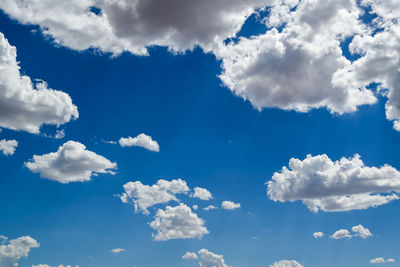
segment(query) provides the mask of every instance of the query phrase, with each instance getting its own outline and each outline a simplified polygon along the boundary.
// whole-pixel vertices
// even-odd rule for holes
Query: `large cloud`
[[[48,88],[44,81],[32,82],[29,76],[21,75],[20,70],[16,57],[16,48],[10,45],[2,33],[0,33],[0,127],[16,130],[21,130],[33,133],[38,133],[42,124],[60,125],[68,122],[72,119],[78,118],[78,112],[69,95],[63,92]]]
[[[11,240],[5,244],[0,245],[0,266],[5,267],[14,267],[18,266],[18,262],[20,259],[28,256],[31,249],[39,247],[39,243],[34,239],[29,236],[23,236],[16,239]]]
[[[178,206],[174,207],[166,206],[165,210],[159,209],[155,216],[155,220],[150,223],[150,226],[158,232],[154,236],[154,241],[164,241],[172,239],[179,239],[200,238],[204,235],[209,233],[207,229],[204,225],[204,221],[197,216],[189,207],[182,203]]]
[[[400,172],[387,164],[381,167],[366,167],[358,154],[351,158],[343,158],[338,161],[333,162],[326,154],[322,155],[314,156],[308,155],[306,159],[302,160],[292,158],[289,163],[289,168],[283,167],[281,171],[274,173],[271,181],[267,182],[268,188],[267,192],[271,200],[283,202],[301,200],[308,208],[314,212],[321,210],[330,212],[335,211],[344,211],[374,207],[388,203],[399,198],[398,193],[400,190]]]
[[[100,173],[104,173],[115,174],[112,170],[116,168],[117,164],[110,161],[104,157],[86,149],[84,145],[78,142],[73,141],[69,141],[60,146],[57,152],[41,155],[34,155],[32,160],[25,163],[25,166],[33,172],[40,173],[41,177],[56,181],[62,183],[79,182],[90,181],[92,176],[94,176]]]
[[[147,54],[147,47],[157,45],[166,46],[173,51],[184,51],[192,48],[196,45],[201,45],[205,50],[209,50],[229,37],[233,37],[240,28],[248,16],[253,13],[255,9],[262,7],[270,1],[266,0],[217,0],[213,1],[193,0],[171,0],[165,1],[149,0],[75,0],[66,2],[61,0],[47,0],[43,1],[29,0],[20,1],[14,0],[4,0],[0,2],[0,7],[7,14],[22,23],[39,25],[44,34],[54,37],[56,43],[78,50],[82,50],[90,48],[98,48],[103,51],[119,54],[123,51],[129,51],[135,54]]]
[[[279,261],[274,263],[275,264],[270,265],[270,267],[303,267],[303,265],[302,265],[296,261],[294,260],[283,260]]]

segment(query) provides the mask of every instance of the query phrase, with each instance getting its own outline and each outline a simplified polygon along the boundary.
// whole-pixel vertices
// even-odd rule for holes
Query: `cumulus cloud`
[[[0,266],[5,267],[14,267],[18,266],[18,262],[20,259],[28,256],[31,249],[34,248],[38,248],[40,244],[34,239],[29,236],[23,236],[16,239],[9,240],[7,243],[0,245]]]
[[[343,158],[338,161],[332,161],[326,154],[322,155],[314,156],[308,155],[303,161],[295,158],[290,159],[289,163],[289,167],[283,167],[280,172],[276,172],[267,184],[268,188],[267,193],[271,200],[283,202],[301,200],[311,211],[316,212],[320,210],[329,212],[340,211],[347,211],[379,206],[400,198],[397,193],[400,191],[400,172],[394,168],[388,165],[377,167],[371,167],[365,166],[359,155],[356,154],[353,158]]]
[[[20,68],[16,58],[17,56],[16,48],[10,45],[4,35],[0,32],[0,127],[16,130],[21,130],[33,133],[39,133],[41,125],[45,124],[58,125],[64,124],[79,117],[77,107],[73,104],[69,95],[61,91],[50,89],[44,81],[32,82],[31,78],[20,73]]]
[[[15,151],[17,146],[18,146],[18,142],[15,140],[8,140],[2,139],[4,140],[0,140],[0,152],[7,156],[9,155],[13,155]]]
[[[210,210],[214,210],[219,208],[213,205],[210,205],[204,208],[203,209],[207,211]]]
[[[341,229],[337,231],[331,236],[332,239],[336,239],[351,238],[352,236],[348,230],[346,229]]]
[[[313,235],[314,238],[322,238],[324,235],[324,233],[322,232],[314,232]]]
[[[53,37],[56,44],[63,45],[76,50],[84,50],[90,48],[96,48],[102,51],[118,54],[124,51],[128,51],[134,54],[145,55],[149,46],[165,46],[176,52],[184,51],[198,45],[207,51],[218,45],[227,38],[235,36],[249,15],[259,8],[263,7],[271,1],[261,0],[220,0],[210,1],[194,0],[190,1],[182,0],[161,1],[155,0],[120,0],[116,1],[108,0],[76,0],[66,3],[60,0],[48,0],[44,1],[26,0],[22,2],[15,0],[5,0],[0,2],[0,8],[7,14],[21,23],[39,25],[43,34]],[[93,12],[93,7],[97,8],[98,12]]]
[[[224,260],[223,255],[219,255],[207,250],[208,249],[202,249],[198,251],[198,253],[200,260],[199,265],[202,267],[233,267],[226,264],[225,264]]]
[[[117,168],[117,164],[110,161],[104,157],[86,149],[84,145],[78,142],[73,141],[69,141],[60,146],[57,152],[41,155],[34,155],[32,160],[25,163],[26,167],[33,172],[39,173],[42,178],[44,178],[62,183],[79,182],[90,181],[92,176],[95,176],[99,173],[103,173],[114,174],[113,169]]]
[[[396,261],[392,258],[390,258],[386,260],[384,258],[380,257],[372,259],[369,262],[373,264],[376,263],[393,263]]]
[[[157,232],[154,236],[154,241],[164,241],[172,239],[179,239],[200,238],[204,235],[209,233],[204,224],[204,220],[200,219],[189,207],[182,203],[175,207],[166,206],[165,210],[159,209],[158,210],[155,216],[155,220],[148,224]]]
[[[346,238],[359,237],[363,239],[365,239],[373,236],[369,229],[366,228],[360,224],[361,225],[353,226],[352,228],[352,232],[355,234],[350,234],[350,232],[346,229],[341,229],[335,232],[331,237],[333,239],[341,239]]]
[[[198,257],[196,253],[192,252],[186,252],[182,257],[183,259],[188,260],[194,260],[198,259]]]
[[[272,267],[303,267],[303,265],[302,265],[296,261],[294,260],[283,260],[276,262],[269,266]]]
[[[202,200],[209,200],[213,198],[211,193],[206,189],[198,187],[196,187],[195,186],[194,191],[191,195],[191,197],[196,198],[198,198]]]
[[[119,144],[123,147],[135,146],[142,147],[151,151],[159,152],[159,144],[155,141],[151,138],[153,137],[147,135],[143,133],[142,133],[137,136],[133,138],[132,137],[122,138],[119,139]]]
[[[187,194],[190,190],[185,181],[179,179],[168,181],[161,179],[151,186],[142,184],[140,181],[130,182],[126,183],[123,187],[125,192],[121,194],[120,198],[123,203],[133,203],[135,208],[135,213],[140,211],[145,214],[149,214],[148,208],[157,204],[161,204],[166,203],[170,201],[178,201],[175,194]]]
[[[221,205],[222,208],[228,210],[233,210],[241,207],[240,203],[236,203],[231,201],[223,201]]]
[[[110,251],[113,253],[118,254],[125,251],[125,249],[121,248],[115,248]]]

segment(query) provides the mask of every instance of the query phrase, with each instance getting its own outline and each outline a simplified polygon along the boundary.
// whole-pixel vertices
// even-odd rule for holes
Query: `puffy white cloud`
[[[395,262],[395,259],[391,258],[390,258],[386,260],[386,262],[393,263]]]
[[[148,208],[157,204],[161,204],[166,203],[170,201],[178,201],[175,194],[187,194],[190,190],[185,181],[179,179],[168,181],[161,179],[151,186],[142,184],[140,181],[130,182],[126,183],[123,187],[125,192],[119,197],[123,203],[127,203],[132,202],[135,208],[135,213],[140,211],[145,214],[149,214]]]
[[[296,261],[294,260],[283,260],[279,261],[274,263],[275,264],[270,265],[270,267],[303,267],[303,265],[302,265]]]
[[[192,252],[186,252],[182,257],[183,259],[188,260],[194,260],[198,259],[198,257],[196,253]]]
[[[110,251],[113,253],[118,254],[125,251],[125,249],[121,248],[115,248]]]
[[[57,152],[41,155],[34,155],[32,160],[25,163],[25,166],[29,168],[32,172],[39,173],[41,177],[56,181],[62,183],[79,182],[90,181],[92,176],[95,176],[99,173],[105,173],[114,174],[113,169],[117,168],[117,164],[110,161],[104,157],[86,149],[84,145],[78,142],[73,141],[69,141],[60,146]]]
[[[198,205],[196,204],[192,206],[193,210],[197,210],[198,209]]]
[[[373,264],[376,263],[393,263],[396,261],[392,258],[390,258],[386,260],[384,258],[380,257],[372,259],[369,262]]]
[[[336,239],[351,238],[352,236],[348,230],[346,229],[341,229],[337,231],[331,236],[332,239]]]
[[[213,205],[210,205],[202,209],[209,211],[207,210],[212,210],[217,209],[219,208]]]
[[[8,140],[2,139],[4,140],[0,140],[0,150],[3,154],[7,156],[9,155],[13,155],[15,151],[17,146],[18,146],[18,142],[15,140]]]
[[[29,236],[23,236],[16,239],[10,240],[5,244],[0,245],[0,266],[5,267],[14,267],[18,266],[18,262],[20,259],[28,256],[31,249],[39,247],[41,245],[37,241]]]
[[[202,249],[198,251],[198,253],[200,260],[199,265],[202,267],[233,267],[226,264],[225,264],[224,260],[223,255],[219,255],[209,251],[206,249]]]
[[[322,232],[314,232],[313,235],[314,238],[322,238],[324,235],[324,233]]]
[[[379,168],[365,166],[359,155],[356,154],[353,158],[343,158],[338,161],[333,162],[326,154],[322,155],[314,156],[308,155],[303,161],[294,158],[290,159],[289,167],[283,167],[280,172],[274,173],[271,181],[267,182],[268,188],[267,193],[271,200],[283,202],[301,200],[311,211],[316,212],[321,209],[328,212],[353,210],[379,206],[400,198],[397,193],[400,189],[400,172],[387,164]]]
[[[196,187],[195,186],[194,191],[191,195],[191,197],[196,198],[198,198],[202,200],[209,200],[213,198],[211,193],[206,189],[198,187]]]
[[[159,144],[155,141],[151,138],[153,137],[147,135],[143,133],[142,133],[137,136],[133,138],[132,137],[122,138],[119,139],[119,143],[122,147],[137,146],[142,147],[151,151],[159,152]]]
[[[360,237],[364,239],[368,237],[369,237],[373,236],[369,229],[366,228],[361,225],[356,225],[358,226],[353,226],[352,229],[353,232],[356,233],[355,235]]]
[[[233,210],[241,207],[240,203],[236,203],[231,201],[223,201],[221,205],[222,208],[228,210]]]
[[[32,82],[31,78],[20,73],[20,68],[16,59],[17,55],[16,48],[10,45],[2,33],[0,33],[0,127],[7,128],[14,130],[21,130],[33,133],[39,133],[41,125],[46,124],[59,125],[64,124],[79,117],[77,107],[73,104],[69,95],[63,92],[48,88],[46,82],[42,81]]]
[[[204,225],[204,221],[195,214],[189,207],[182,203],[175,207],[166,206],[165,210],[159,209],[158,210],[155,216],[155,220],[148,224],[158,232],[154,236],[154,241],[164,241],[172,239],[179,239],[200,238],[204,235],[209,233]]]
[[[213,1],[193,0],[171,0],[167,1],[149,0],[75,0],[67,2],[60,0],[47,0],[43,1],[27,0],[23,1],[11,0],[0,1],[0,8],[7,14],[21,23],[39,25],[43,33],[54,38],[55,43],[77,50],[82,50],[90,48],[97,48],[103,51],[118,54],[125,51],[141,55],[147,54],[147,47],[156,45],[165,46],[174,51],[184,51],[198,45],[207,51],[219,44],[228,37],[234,37],[250,14],[256,9],[264,6],[270,2],[265,0],[217,0]],[[91,12],[95,6],[99,12]]]

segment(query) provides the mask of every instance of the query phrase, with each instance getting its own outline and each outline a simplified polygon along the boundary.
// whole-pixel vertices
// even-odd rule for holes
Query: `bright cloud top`
[[[69,95],[63,92],[47,88],[46,82],[40,81],[33,83],[29,76],[21,75],[20,70],[16,57],[17,57],[16,48],[10,45],[2,33],[0,33],[0,126],[14,130],[21,130],[33,133],[39,133],[41,125],[46,124],[59,125],[64,124],[79,117],[77,107],[73,104]]]
[[[175,207],[166,206],[165,210],[159,209],[158,210],[155,216],[155,220],[148,225],[158,232],[154,236],[154,241],[164,241],[172,239],[179,239],[200,238],[204,235],[209,233],[207,229],[204,225],[204,221],[197,216],[189,207],[182,203]]]
[[[240,203],[236,203],[231,201],[223,201],[221,205],[222,208],[226,210],[233,210],[241,207],[241,204]]]
[[[224,260],[223,255],[219,255],[207,250],[208,249],[202,249],[198,251],[198,253],[200,260],[199,265],[202,267],[233,267],[228,265],[227,265]]]
[[[352,229],[351,229],[354,234],[350,234],[350,232],[346,229],[340,229],[330,236],[333,239],[341,239],[346,238],[359,237],[363,239],[365,239],[369,237],[372,237],[373,235],[370,231],[370,230],[361,225],[356,225],[358,226],[353,226]]]
[[[34,155],[32,160],[25,163],[26,167],[33,172],[39,173],[41,177],[56,181],[62,183],[79,182],[90,181],[92,176],[95,176],[99,173],[103,173],[114,174],[113,169],[117,168],[117,164],[110,161],[104,157],[86,149],[84,145],[78,142],[73,141],[69,141],[60,146],[57,152],[41,155]]]
[[[13,155],[15,151],[17,146],[18,146],[18,142],[15,140],[8,140],[2,139],[4,140],[0,140],[0,152],[1,152],[6,156]]]
[[[289,167],[283,167],[281,171],[274,173],[271,181],[267,182],[268,188],[267,193],[271,200],[283,202],[301,200],[311,211],[316,212],[321,209],[328,212],[353,210],[362,209],[379,206],[400,198],[397,193],[400,191],[400,172],[387,164],[379,168],[365,166],[359,155],[356,154],[353,158],[343,158],[338,161],[333,162],[327,155],[323,155],[313,156],[309,155],[303,161],[294,158],[290,159]]]
[[[296,261],[294,260],[283,260],[276,262],[269,266],[272,267],[303,267],[303,265],[302,265]]]
[[[0,266],[5,267],[14,267],[18,266],[18,262],[20,259],[28,256],[31,249],[33,248],[37,248],[41,245],[37,241],[29,236],[23,236],[16,239],[10,240],[4,244],[0,245]]]
[[[160,148],[158,143],[152,139],[152,137],[147,135],[143,133],[142,133],[137,136],[133,138],[132,137],[122,138],[119,139],[119,143],[122,147],[126,147],[135,146],[142,147],[148,150],[152,151],[159,152]]]
[[[206,189],[204,188],[196,187],[195,186],[194,191],[191,195],[191,197],[196,198],[203,200],[209,200],[213,198],[211,193]]]
[[[178,201],[175,194],[187,194],[190,190],[185,181],[179,179],[168,181],[161,179],[157,181],[157,183],[151,186],[142,184],[140,181],[130,182],[126,183],[123,187],[125,192],[121,194],[120,198],[123,203],[128,203],[133,202],[135,209],[135,213],[140,211],[145,214],[149,214],[148,208],[158,204],[168,203],[170,201]]]

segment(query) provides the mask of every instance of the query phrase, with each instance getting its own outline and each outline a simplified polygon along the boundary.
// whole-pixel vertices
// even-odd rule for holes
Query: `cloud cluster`
[[[352,227],[352,232],[355,234],[350,234],[350,232],[346,229],[340,229],[330,236],[333,239],[341,239],[346,238],[359,237],[363,239],[365,239],[373,236],[369,229],[368,229],[361,225],[357,225]]]
[[[236,203],[231,201],[223,201],[221,205],[222,208],[226,210],[233,210],[241,207],[241,204],[240,203]]]
[[[20,259],[28,256],[31,249],[33,248],[37,248],[41,245],[37,241],[29,236],[23,236],[16,239],[9,240],[6,244],[0,245],[0,266],[5,267],[14,267],[18,266],[18,262]],[[3,240],[7,240],[7,238],[2,238]]]
[[[296,261],[294,260],[283,260],[276,262],[269,266],[272,267],[303,267],[303,265],[302,265]]]
[[[384,258],[380,257],[372,259],[369,262],[373,264],[378,263],[393,263],[396,261],[392,258],[390,258],[386,260]]]
[[[103,173],[114,174],[113,169],[117,168],[117,164],[110,161],[104,157],[86,149],[84,145],[78,142],[73,141],[69,141],[60,146],[57,152],[41,155],[34,155],[32,160],[25,163],[26,167],[33,172],[39,173],[41,177],[56,181],[62,183],[79,182],[90,181],[92,176],[95,176],[99,173]]]
[[[283,202],[301,200],[311,211],[316,212],[320,210],[329,212],[362,209],[379,206],[400,198],[397,193],[400,191],[400,172],[387,164],[381,167],[366,167],[358,154],[351,158],[343,158],[338,161],[332,161],[326,154],[313,156],[309,155],[303,160],[292,158],[289,163],[289,167],[283,167],[280,172],[276,172],[267,184],[268,188],[267,193],[271,200]]]
[[[142,133],[137,136],[133,138],[131,137],[124,138],[120,138],[119,141],[120,146],[125,147],[135,146],[142,147],[148,150],[158,152],[160,151],[159,144],[158,145],[157,141],[153,140],[152,137],[147,135],[143,133]]]
[[[5,156],[12,155],[13,155],[15,151],[17,146],[18,146],[18,142],[15,140],[8,140],[2,139],[4,140],[0,140],[0,152],[2,152]]]
[[[10,45],[2,33],[0,33],[0,127],[16,130],[21,130],[33,133],[39,133],[41,125],[46,124],[59,125],[64,124],[79,117],[77,107],[73,104],[69,95],[60,91],[48,88],[46,82],[42,81],[32,82],[31,78],[20,73],[20,68],[17,61],[16,47]]]

